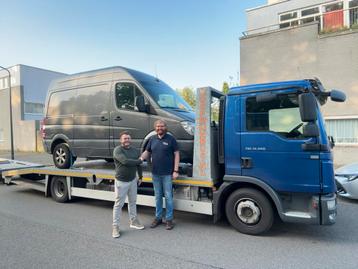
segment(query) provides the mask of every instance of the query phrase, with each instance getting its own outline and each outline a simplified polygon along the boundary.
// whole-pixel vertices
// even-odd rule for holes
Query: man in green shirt
[[[137,229],[144,229],[144,226],[139,221],[137,217],[136,207],[137,191],[137,186],[142,182],[142,168],[141,166],[142,162],[139,158],[139,151],[135,148],[131,147],[131,138],[129,132],[123,131],[125,132],[120,133],[120,146],[118,146],[114,149],[113,156],[115,167],[115,201],[113,209],[113,226],[112,237],[117,239],[120,235],[119,224],[123,205],[124,205],[126,197],[128,196],[128,209],[130,220],[130,227]],[[138,179],[136,176],[136,171],[138,174]]]

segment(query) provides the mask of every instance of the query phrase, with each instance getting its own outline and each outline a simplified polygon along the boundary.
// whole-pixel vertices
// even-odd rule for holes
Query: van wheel
[[[65,169],[70,168],[72,164],[74,161],[74,159],[67,143],[62,143],[55,146],[53,153],[53,161],[56,167],[61,169]]]
[[[227,200],[226,205],[226,215],[229,222],[234,228],[240,232],[245,234],[256,235],[264,233],[268,231],[272,226],[274,219],[274,214],[273,209],[271,203],[263,193],[255,189],[249,188],[243,188],[235,191],[231,194]]]
[[[51,181],[51,185],[50,187],[52,199],[56,201],[56,202],[63,203],[67,202],[69,200],[69,196],[68,191],[67,182],[65,177],[55,176],[54,176]]]

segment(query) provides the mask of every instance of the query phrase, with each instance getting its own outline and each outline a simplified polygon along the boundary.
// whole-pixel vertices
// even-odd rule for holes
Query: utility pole
[[[8,72],[8,76],[9,92],[9,97],[10,117],[10,132],[11,150],[11,159],[14,160],[14,151],[13,134],[13,125],[12,108],[12,97],[11,80],[11,74],[8,68],[3,68],[5,67],[0,66],[0,68]]]

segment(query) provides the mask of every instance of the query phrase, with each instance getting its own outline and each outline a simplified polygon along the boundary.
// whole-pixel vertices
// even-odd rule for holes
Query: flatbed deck
[[[50,195],[50,181],[53,176],[66,178],[69,197],[70,201],[74,197],[80,197],[110,201],[114,201],[115,199],[113,188],[103,189],[98,188],[99,184],[105,183],[112,187],[115,179],[114,164],[101,160],[95,160],[76,163],[74,166],[68,169],[59,169],[53,166],[45,166],[45,165],[2,159],[0,163],[0,171],[5,183],[9,184],[12,182],[16,184],[23,184],[31,188],[44,192],[46,197]],[[192,200],[189,194],[187,198],[181,192],[179,196],[174,193],[174,208],[178,210],[209,215],[213,215],[212,202],[208,200],[204,201]],[[200,187],[209,188],[213,187],[212,182],[185,176],[181,174],[178,179],[173,180],[173,185],[179,187],[197,188]],[[155,197],[151,195],[137,194],[137,205],[155,206]],[[152,182],[151,173],[146,169],[143,173],[143,182],[148,183]],[[75,182],[82,178],[87,180],[87,187],[76,187]]]

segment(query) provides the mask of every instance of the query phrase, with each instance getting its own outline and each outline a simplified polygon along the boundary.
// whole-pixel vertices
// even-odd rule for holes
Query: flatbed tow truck
[[[227,96],[209,87],[197,89],[196,125],[194,143],[194,156],[192,165],[183,164],[180,169],[182,173],[173,183],[174,191],[174,208],[178,210],[209,215],[213,216],[215,222],[225,216],[233,227],[243,233],[256,235],[268,231],[273,224],[274,216],[278,215],[283,221],[327,225],[335,223],[336,215],[336,199],[332,155],[319,107],[327,101],[329,95],[333,101],[344,101],[345,97],[343,93],[333,90],[328,93],[317,79],[262,84],[233,88]],[[99,160],[79,162],[68,169],[60,169],[50,166],[3,159],[0,162],[0,172],[5,184],[24,182],[32,188],[42,191],[58,202],[66,202],[75,197],[80,197],[110,201],[114,201],[114,166]],[[142,185],[138,191],[137,204],[155,207],[155,201],[150,172],[145,172]],[[219,107],[219,121],[215,123],[212,117],[212,105],[215,98]],[[294,128],[284,129],[290,119]],[[283,121],[286,125],[277,127]],[[275,126],[270,124],[275,121]]]

